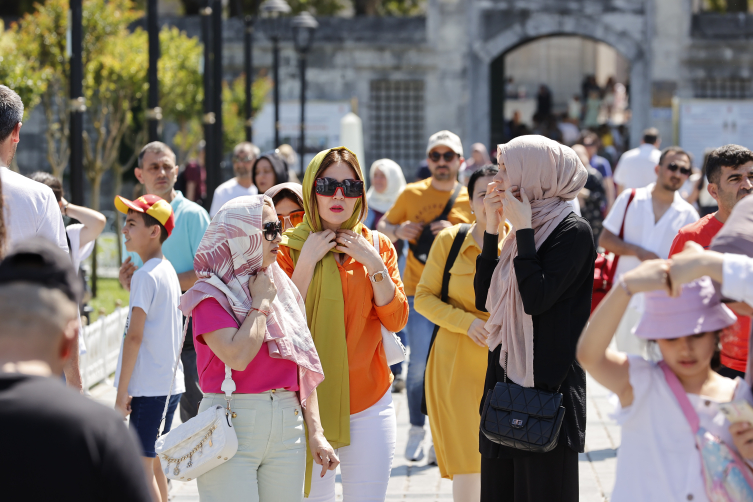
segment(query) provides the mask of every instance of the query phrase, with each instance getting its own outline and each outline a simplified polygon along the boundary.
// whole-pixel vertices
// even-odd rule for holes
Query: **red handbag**
[[[610,256],[607,252],[603,253],[598,253],[595,261],[593,290],[592,297],[591,314],[595,310],[598,305],[612,288],[613,282],[619,259],[619,255]],[[629,207],[636,194],[636,189],[632,189],[626,207],[619,235],[619,239],[624,239],[624,230],[627,213]]]

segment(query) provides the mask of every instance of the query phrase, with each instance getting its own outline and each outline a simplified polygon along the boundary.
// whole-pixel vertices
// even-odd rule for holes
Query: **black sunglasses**
[[[434,151],[429,154],[430,159],[435,162],[439,162],[442,157],[447,162],[452,161],[457,155],[455,152],[451,151],[446,152],[442,154],[438,152]]]
[[[671,171],[671,172],[675,172],[679,169],[680,174],[688,176],[693,172],[690,168],[681,168],[674,162],[667,165],[667,169]]]
[[[335,195],[338,189],[342,189],[342,193],[345,198],[355,198],[363,196],[364,182],[352,179],[346,179],[340,182],[332,178],[325,177],[323,178],[317,178],[315,184],[315,190],[317,194],[324,196],[331,197]]]
[[[268,222],[263,225],[264,236],[267,241],[273,241],[276,239],[278,234],[282,234],[283,229],[280,220],[275,222]]]

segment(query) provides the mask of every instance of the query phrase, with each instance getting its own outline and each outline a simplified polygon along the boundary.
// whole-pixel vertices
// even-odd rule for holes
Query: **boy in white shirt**
[[[174,412],[185,389],[180,354],[182,341],[181,316],[178,308],[181,292],[178,276],[170,262],[163,258],[162,244],[170,235],[175,225],[174,216],[171,205],[159,196],[149,194],[132,201],[116,196],[115,207],[127,216],[123,232],[127,251],[138,253],[144,265],[134,272],[131,282],[128,320],[116,372],[115,383],[117,390],[115,408],[130,418],[130,427],[136,431],[141,441],[144,464],[154,501],[167,502],[167,480],[156,457],[155,444],[162,415],[173,377],[173,368],[178,364],[177,373],[166,416],[163,434],[169,432]]]

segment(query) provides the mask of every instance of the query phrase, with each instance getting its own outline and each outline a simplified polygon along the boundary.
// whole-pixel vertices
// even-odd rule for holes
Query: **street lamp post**
[[[305,11],[295,17],[292,22],[294,42],[299,61],[300,85],[300,135],[299,148],[300,170],[300,178],[303,179],[304,174],[305,134],[305,111],[306,89],[306,62],[307,54],[311,47],[314,34],[319,25],[315,18],[309,13]]]
[[[149,59],[148,76],[149,89],[148,92],[148,108],[147,112],[148,130],[148,141],[151,142],[159,140],[159,122],[162,118],[161,109],[159,106],[159,95],[158,72],[157,68],[160,50],[159,43],[158,11],[157,4],[157,0],[148,0],[147,9],[148,54]]]
[[[86,109],[83,94],[82,30],[82,0],[71,0],[70,4],[71,22],[70,77],[69,95],[70,99],[70,174],[71,202],[78,205],[84,205],[83,141],[83,114]]]
[[[213,125],[214,155],[211,160],[207,159],[205,154],[207,173],[211,165],[213,172],[212,184],[207,183],[207,193],[213,193],[221,182],[224,153],[222,101],[223,67],[223,42],[222,37],[223,33],[222,18],[223,4],[222,0],[212,0],[212,32],[213,42],[212,46],[213,56],[213,76],[213,103],[214,121]]]
[[[215,124],[213,84],[212,73],[213,74],[211,29],[212,17],[212,0],[207,0],[205,7],[200,10],[201,18],[201,35],[204,46],[203,73],[204,100],[203,105],[204,116],[202,120],[203,124],[205,145],[204,160],[207,180],[207,199],[204,203],[208,211],[214,191],[219,183],[219,175],[213,167],[215,155],[214,122]]]
[[[274,136],[275,140],[274,149],[280,146],[280,138],[279,131],[280,127],[279,120],[279,40],[282,35],[283,26],[279,19],[281,15],[289,13],[291,9],[289,5],[283,0],[266,0],[260,8],[263,17],[267,18],[266,29],[268,35],[272,41],[273,47],[273,69],[274,91]]]

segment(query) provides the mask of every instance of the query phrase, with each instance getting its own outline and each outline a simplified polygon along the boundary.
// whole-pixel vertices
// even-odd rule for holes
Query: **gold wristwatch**
[[[387,270],[385,269],[370,275],[369,276],[370,280],[374,283],[379,283],[386,279],[389,275]]]

